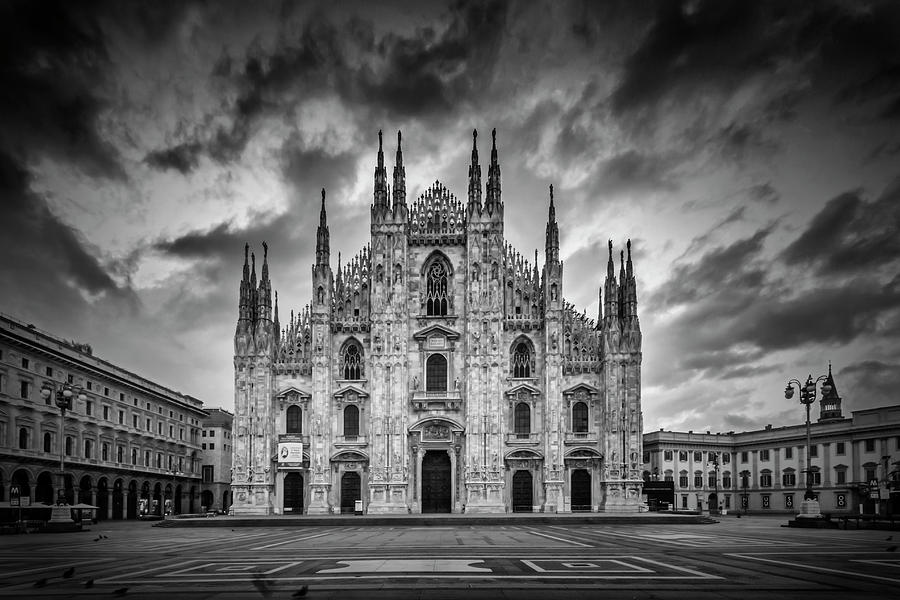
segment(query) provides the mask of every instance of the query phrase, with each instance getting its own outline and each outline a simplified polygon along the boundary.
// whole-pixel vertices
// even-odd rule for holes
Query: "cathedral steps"
[[[537,513],[517,513],[511,514],[477,515],[455,514],[413,515],[344,515],[310,516],[277,515],[261,517],[237,517],[221,516],[213,517],[171,518],[155,523],[153,527],[262,527],[365,526],[468,526],[561,524],[570,525],[657,525],[712,524],[719,521],[704,515],[657,513],[606,514],[600,513],[551,514]]]

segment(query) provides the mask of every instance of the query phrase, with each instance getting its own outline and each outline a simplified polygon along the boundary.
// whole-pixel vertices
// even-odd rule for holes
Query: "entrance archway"
[[[575,469],[571,475],[571,509],[573,512],[580,511],[591,511],[592,507],[591,498],[591,474],[585,469]]]
[[[50,472],[45,471],[40,473],[37,479],[36,492],[35,501],[51,505],[55,503],[53,476]]]
[[[303,477],[300,473],[292,472],[286,475],[284,481],[284,493],[283,508],[285,513],[293,513],[302,514],[304,506],[303,489],[304,482]],[[228,492],[226,491],[223,496],[223,506],[226,506],[228,499]],[[343,497],[343,488],[342,490],[342,499]]]
[[[716,493],[711,493],[708,497],[708,508],[710,512],[714,512],[718,510],[718,499]]]
[[[96,504],[98,508],[96,516],[97,520],[107,520],[109,513],[109,499],[108,480],[105,478],[101,478],[98,482],[97,487]]]
[[[12,485],[18,486],[20,495],[20,497],[31,497],[31,487],[29,481],[29,473],[23,469],[19,469],[12,474],[11,481]]]
[[[212,491],[208,490],[203,490],[201,493],[201,510],[205,510],[207,511],[212,510],[214,499]]]
[[[422,460],[422,482],[421,497],[423,513],[450,513],[452,504],[451,461],[447,452],[431,450],[426,452]]]
[[[163,516],[163,504],[162,487],[160,483],[156,483],[153,489],[153,497],[151,505],[151,514],[158,516]]]
[[[120,479],[116,479],[113,486],[112,511],[112,520],[121,520],[124,516],[124,498],[123,481]]]
[[[513,483],[513,512],[533,512],[533,480],[531,472],[527,470],[517,470],[513,476],[512,485]]]
[[[89,506],[92,502],[91,496],[92,492],[92,479],[88,476],[84,476],[80,481],[78,495],[78,503],[89,504]]]
[[[350,513],[354,512],[355,505],[355,501],[361,499],[361,479],[358,473],[353,471],[348,471],[341,477],[341,498],[340,503],[341,509],[341,513]]]
[[[128,486],[127,507],[127,519],[136,519],[138,516],[138,488],[136,480],[132,480]]]

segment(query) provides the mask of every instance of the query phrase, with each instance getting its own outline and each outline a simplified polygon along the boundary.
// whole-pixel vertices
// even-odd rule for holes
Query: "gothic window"
[[[344,410],[344,437],[355,437],[359,435],[359,410],[357,406],[353,405],[349,405]]]
[[[521,342],[515,346],[512,363],[513,377],[516,378],[527,378],[531,377],[531,356],[527,343]]]
[[[442,354],[433,354],[427,359],[426,366],[426,391],[446,391],[447,387],[448,369],[447,360]]]
[[[517,435],[527,437],[530,433],[530,407],[525,402],[521,402],[516,405],[514,415],[514,430]]]
[[[286,433],[302,433],[302,411],[300,407],[296,405],[292,405],[287,409],[286,420]]]
[[[573,431],[577,433],[584,433],[588,432],[588,408],[586,403],[582,402],[576,402],[573,406],[572,410],[573,426]]]
[[[317,303],[321,305],[322,304],[324,303],[324,288],[320,286],[317,290]]]
[[[363,371],[362,356],[360,347],[354,340],[346,345],[342,356],[343,366],[343,375],[345,380],[360,380],[363,376]]]
[[[442,316],[448,314],[448,275],[447,270],[443,263],[439,261],[435,261],[428,269],[426,276],[426,314],[429,316]]]

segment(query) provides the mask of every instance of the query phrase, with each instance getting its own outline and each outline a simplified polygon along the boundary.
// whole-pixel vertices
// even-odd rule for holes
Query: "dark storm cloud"
[[[170,169],[174,169],[184,174],[188,174],[198,166],[199,162],[199,156],[202,150],[202,145],[197,142],[187,142],[169,148],[150,152],[145,158],[145,162],[151,166],[161,170]]]
[[[98,120],[107,103],[102,91],[106,71],[110,66],[106,41],[96,14],[70,2],[4,2],[0,7],[0,127],[3,132],[0,147],[16,160],[33,162],[43,156],[75,164],[92,177],[125,178],[116,149],[98,133]]]
[[[280,151],[281,168],[286,180],[293,184],[295,188],[309,194],[314,194],[324,187],[332,198],[336,197],[353,184],[360,155],[350,152],[331,154],[319,148],[304,148],[297,136],[293,135],[286,140]]]
[[[787,247],[783,254],[784,261],[791,265],[814,265],[822,275],[834,275],[858,272],[887,265],[900,259],[900,179],[898,179],[873,202],[865,201],[860,191],[848,191],[830,200],[812,220],[797,240]]]
[[[373,24],[355,17],[343,20],[329,16],[324,10],[314,12],[305,22],[299,35],[282,34],[274,51],[268,52],[254,44],[240,60],[227,54],[219,58],[212,70],[212,76],[229,81],[237,91],[237,99],[226,109],[229,125],[221,125],[201,138],[185,141],[172,148],[156,150],[147,156],[147,162],[158,169],[175,168],[183,172],[196,168],[196,144],[200,142],[211,157],[221,163],[237,160],[253,135],[257,122],[266,117],[289,118],[298,100],[336,93],[341,100],[353,107],[360,121],[367,123],[412,118],[449,120],[458,112],[471,109],[470,102],[475,92],[489,87],[505,22],[506,4],[501,2],[457,2],[451,8],[446,28],[421,28],[407,36],[389,32],[376,40]],[[359,56],[366,57],[360,64],[353,59]]]
[[[674,162],[659,155],[641,153],[632,149],[611,158],[603,164],[600,171],[601,175],[599,182],[601,188],[607,192],[626,189],[631,190],[661,190],[674,191],[678,189],[677,181],[670,172]]]
[[[44,199],[31,191],[29,174],[7,154],[0,152],[0,225],[0,252],[4,265],[15,268],[0,269],[0,286],[4,291],[4,303],[17,305],[20,309],[27,298],[40,298],[40,303],[56,304],[60,309],[71,311],[84,304],[76,289],[94,296],[103,295],[122,301],[133,309],[137,307],[137,301],[130,288],[118,285],[85,242],[82,235],[52,212]]]
[[[835,384],[844,401],[845,406],[855,407],[868,404],[867,400],[874,398],[895,401],[897,388],[900,388],[900,364],[886,362],[879,360],[866,360],[848,365],[835,373]]]

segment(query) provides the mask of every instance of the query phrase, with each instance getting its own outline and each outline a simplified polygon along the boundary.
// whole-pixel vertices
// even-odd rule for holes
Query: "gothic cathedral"
[[[265,243],[259,282],[254,258],[246,249],[235,340],[235,404],[232,489],[234,514],[417,513],[501,513],[506,512],[637,511],[641,501],[640,462],[642,458],[641,343],[630,242],[621,254],[618,278],[614,268],[612,241],[597,323],[563,299],[563,271],[551,185],[543,267],[530,263],[505,242],[500,170],[495,131],[484,189],[475,133],[465,204],[437,181],[409,205],[399,134],[392,185],[388,185],[380,131],[369,244],[333,272],[323,189],[310,303],[282,327],[270,284]]]

